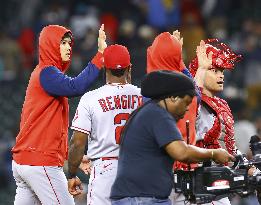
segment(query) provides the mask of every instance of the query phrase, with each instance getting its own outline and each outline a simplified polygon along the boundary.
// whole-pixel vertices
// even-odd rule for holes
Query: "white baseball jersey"
[[[107,84],[95,90],[88,92],[81,98],[72,123],[71,129],[90,134],[88,142],[88,147],[87,156],[92,159],[103,157],[113,157],[118,156],[119,148],[120,132],[129,116],[132,111],[142,104],[142,97],[140,93],[140,88],[130,84],[118,84],[114,83],[112,84]]]
[[[213,127],[216,116],[212,113],[209,112],[204,106],[200,106],[199,114],[198,114],[196,122],[196,141],[203,140],[206,133]]]

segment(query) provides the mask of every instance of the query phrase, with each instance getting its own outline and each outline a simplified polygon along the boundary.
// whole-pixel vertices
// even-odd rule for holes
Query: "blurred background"
[[[19,129],[20,115],[26,88],[30,74],[38,62],[38,55],[37,50],[39,33],[44,26],[50,24],[57,24],[65,26],[71,29],[75,39],[72,63],[68,74],[73,77],[80,72],[97,52],[97,42],[98,30],[101,23],[105,24],[108,45],[115,43],[126,45],[130,51],[133,67],[132,80],[135,85],[139,85],[145,73],[146,67],[146,49],[152,42],[157,34],[164,31],[172,32],[178,28],[184,38],[183,55],[187,67],[190,61],[195,55],[195,49],[201,39],[212,38],[217,38],[226,43],[237,53],[243,55],[243,60],[237,64],[234,70],[225,74],[225,88],[221,96],[225,98],[230,105],[236,121],[235,129],[237,144],[242,153],[249,153],[248,142],[251,135],[261,132],[261,10],[261,0],[255,0],[150,0],[85,0],[1,0],[0,13],[0,140],[0,205],[6,205],[13,204],[15,189],[11,168],[11,155],[10,150],[13,145]],[[257,204],[254,198],[242,200],[234,196],[232,204],[237,205]],[[73,117],[79,98],[70,100],[70,120]],[[85,194],[77,198],[77,205],[86,204]],[[91,89],[95,88],[105,82],[101,74],[98,80]],[[87,182],[88,178],[82,175],[83,181]]]

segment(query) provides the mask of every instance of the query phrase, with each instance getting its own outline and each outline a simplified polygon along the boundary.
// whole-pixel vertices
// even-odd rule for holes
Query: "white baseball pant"
[[[67,180],[63,171],[63,167],[53,166],[38,166],[20,165],[13,161],[12,164],[13,175],[17,185],[16,194],[15,198],[14,205],[75,205],[73,197],[69,194],[68,189]]]
[[[111,205],[110,194],[112,185],[114,182],[116,177],[118,164],[118,160],[116,159],[104,160],[101,158],[92,162],[92,168],[89,181],[88,188],[87,201],[87,205]]]

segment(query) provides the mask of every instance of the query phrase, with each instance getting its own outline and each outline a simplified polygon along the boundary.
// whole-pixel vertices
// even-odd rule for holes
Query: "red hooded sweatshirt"
[[[182,72],[185,68],[182,57],[182,50],[180,44],[169,32],[165,32],[158,35],[155,39],[151,46],[147,50],[147,73],[158,70],[166,70],[177,71]],[[197,99],[195,96],[189,108],[189,111],[187,111],[183,119],[178,121],[177,125],[185,141],[187,140],[186,125],[185,121],[190,120],[190,134],[189,143],[194,145],[196,143],[195,139],[196,133],[195,126],[197,110]]]
[[[16,163],[24,165],[47,166],[63,166],[64,162],[67,158],[68,152],[68,124],[69,119],[68,115],[69,109],[67,97],[59,96],[57,97],[49,95],[42,87],[40,81],[40,74],[43,69],[47,67],[52,66],[57,68],[64,73],[70,65],[70,62],[62,63],[60,51],[60,43],[64,34],[71,31],[61,26],[55,25],[51,25],[44,28],[40,34],[39,41],[39,63],[34,70],[31,75],[27,89],[21,116],[20,130],[16,139],[16,143],[12,150],[13,154],[13,158]]]

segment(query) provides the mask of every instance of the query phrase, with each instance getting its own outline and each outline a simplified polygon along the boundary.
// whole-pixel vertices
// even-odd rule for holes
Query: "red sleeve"
[[[101,69],[103,66],[103,54],[101,52],[97,52],[97,53],[93,58],[91,62],[92,63],[98,68]]]

